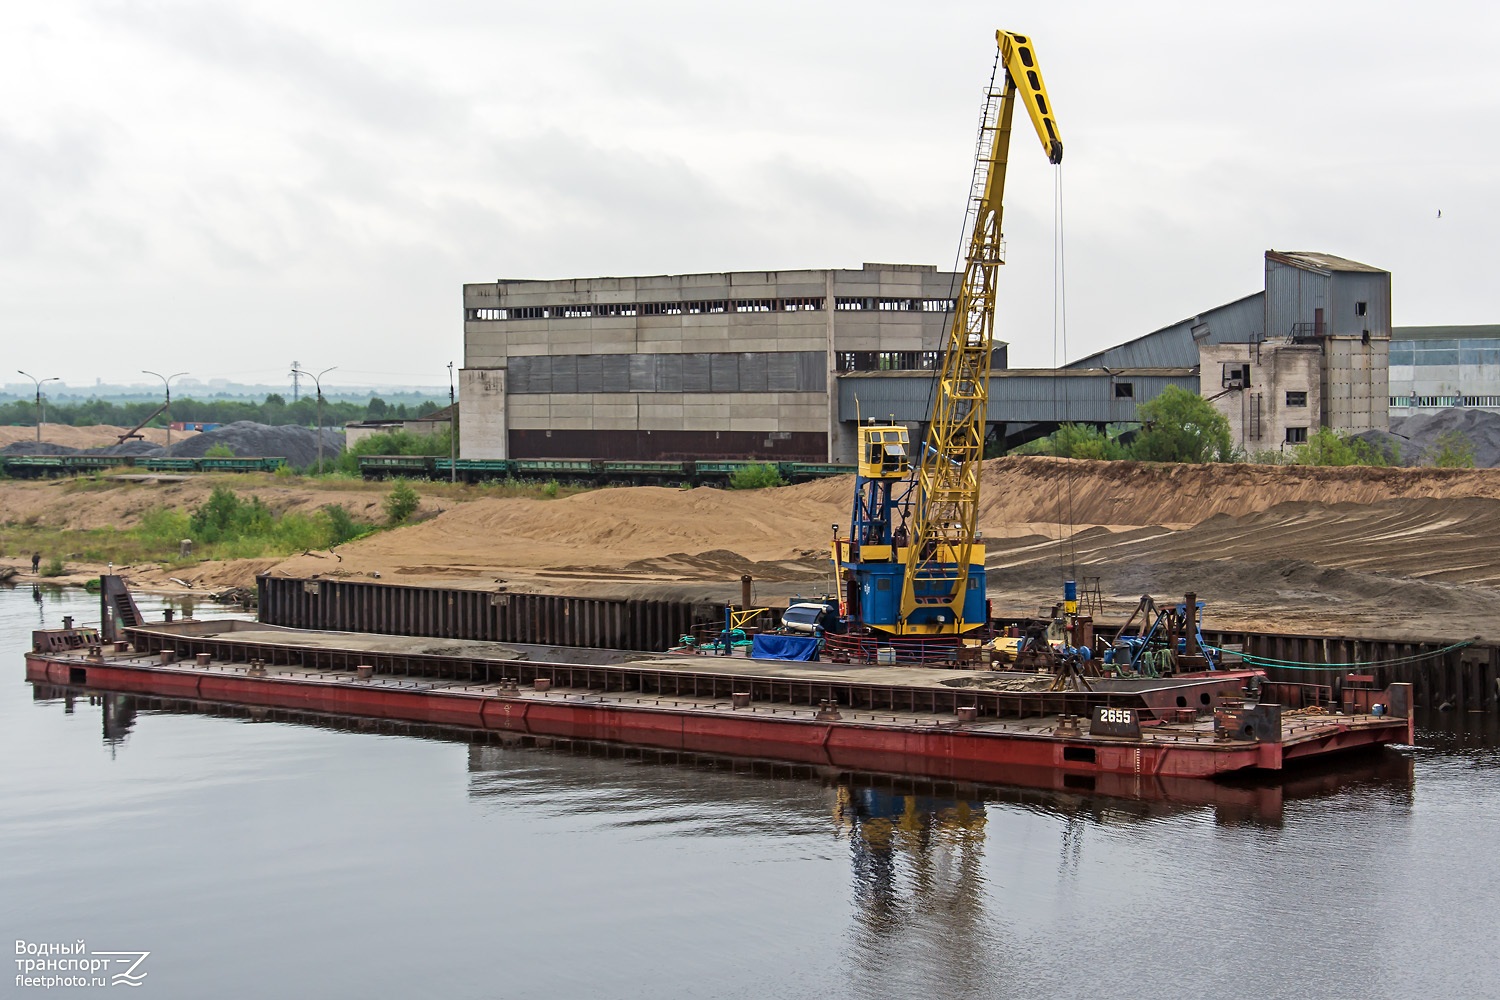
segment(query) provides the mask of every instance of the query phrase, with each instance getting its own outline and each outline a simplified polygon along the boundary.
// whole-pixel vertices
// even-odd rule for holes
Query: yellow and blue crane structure
[[[997,273],[1003,261],[1002,209],[1013,114],[1017,98],[1025,107],[1050,163],[1060,164],[1064,148],[1032,43],[1029,37],[1002,30],[995,33],[1004,77],[1001,90],[988,93],[977,146],[966,262],[935,384],[931,416],[922,450],[913,462],[906,426],[867,424],[859,427],[859,459],[850,535],[834,539],[834,562],[843,584],[845,611],[853,623],[890,636],[959,637],[982,626],[986,618],[984,547],[977,524],[994,334]]]

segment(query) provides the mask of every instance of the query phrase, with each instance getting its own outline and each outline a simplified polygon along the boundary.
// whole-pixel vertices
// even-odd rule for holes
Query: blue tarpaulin
[[[810,661],[818,659],[818,639],[814,636],[805,636],[761,633],[754,636],[751,654],[752,658],[783,660]]]

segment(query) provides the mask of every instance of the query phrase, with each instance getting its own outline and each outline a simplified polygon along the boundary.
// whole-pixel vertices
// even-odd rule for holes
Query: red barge
[[[1259,670],[1221,670],[1157,679],[1096,679],[1088,690],[1055,690],[1055,677],[1024,672],[766,661],[735,657],[669,657],[619,651],[292,629],[246,621],[219,619],[126,627],[120,642],[104,643],[93,628],[37,630],[25,664],[29,681],[157,696],[452,725],[530,735],[619,742],[663,749],[757,757],[953,780],[995,783],[1020,770],[1136,777],[1207,778],[1243,771],[1269,772],[1339,751],[1413,742],[1412,693],[1409,683],[1376,689],[1351,678],[1337,704],[1313,704],[1316,693],[1297,685],[1265,683]]]

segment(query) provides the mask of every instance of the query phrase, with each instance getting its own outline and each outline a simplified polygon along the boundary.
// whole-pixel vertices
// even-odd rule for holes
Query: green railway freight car
[[[189,473],[198,471],[197,459],[193,458],[160,456],[137,459],[136,466],[154,472],[176,472]]]
[[[382,479],[402,477],[409,478],[433,478],[435,470],[435,458],[431,456],[419,456],[398,455],[394,456],[358,456],[358,466],[363,479]]]
[[[857,466],[829,463],[777,463],[781,478],[793,483],[844,475],[854,475],[857,471]]]
[[[73,455],[21,455],[4,457],[3,468],[6,475],[18,478],[37,478],[84,475],[133,465],[136,459],[132,456],[71,454]]]
[[[514,466],[510,461],[501,459],[456,459],[438,458],[433,460],[434,468],[433,478],[441,480],[457,479],[467,483],[474,483],[507,479],[514,475]]]
[[[597,474],[606,484],[625,485],[677,485],[693,481],[694,462],[639,461],[595,461]]]
[[[204,457],[197,459],[199,472],[233,472],[240,473],[263,472],[273,472],[287,463],[284,457],[257,457],[251,456],[229,457]]]
[[[763,465],[767,463],[746,460],[700,460],[693,463],[693,482],[698,485],[728,486],[733,476],[737,473],[748,468]]]
[[[576,482],[592,482],[597,480],[599,474],[593,461],[573,459],[518,459],[512,461],[515,476],[522,479],[571,481]]]
[[[359,456],[358,465],[362,478],[374,480],[400,477],[445,480],[455,478],[470,483],[511,479],[560,482],[578,485],[699,485],[728,486],[734,474],[749,468],[773,464],[783,479],[793,483],[854,473],[855,467],[829,463],[769,463],[753,460],[718,460],[674,461],[582,459],[451,459],[426,456]]]

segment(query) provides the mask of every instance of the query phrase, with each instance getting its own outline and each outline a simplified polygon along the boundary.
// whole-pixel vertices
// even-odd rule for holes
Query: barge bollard
[[[977,718],[978,712],[977,706],[956,706],[955,713],[960,722],[973,722]]]
[[[552,685],[552,679],[544,677],[538,677],[533,679],[533,690],[543,692],[549,690]]]
[[[202,652],[201,653],[197,653],[195,658],[198,666],[208,666],[211,660],[211,653]]]
[[[373,675],[373,665],[367,664],[360,664],[356,666],[357,680],[366,681],[371,679]]]
[[[175,650],[165,649],[160,651],[159,655],[160,663],[165,664],[171,664],[176,661],[177,655]]]
[[[750,692],[732,692],[732,708],[737,709],[748,708],[750,704],[751,698]]]

